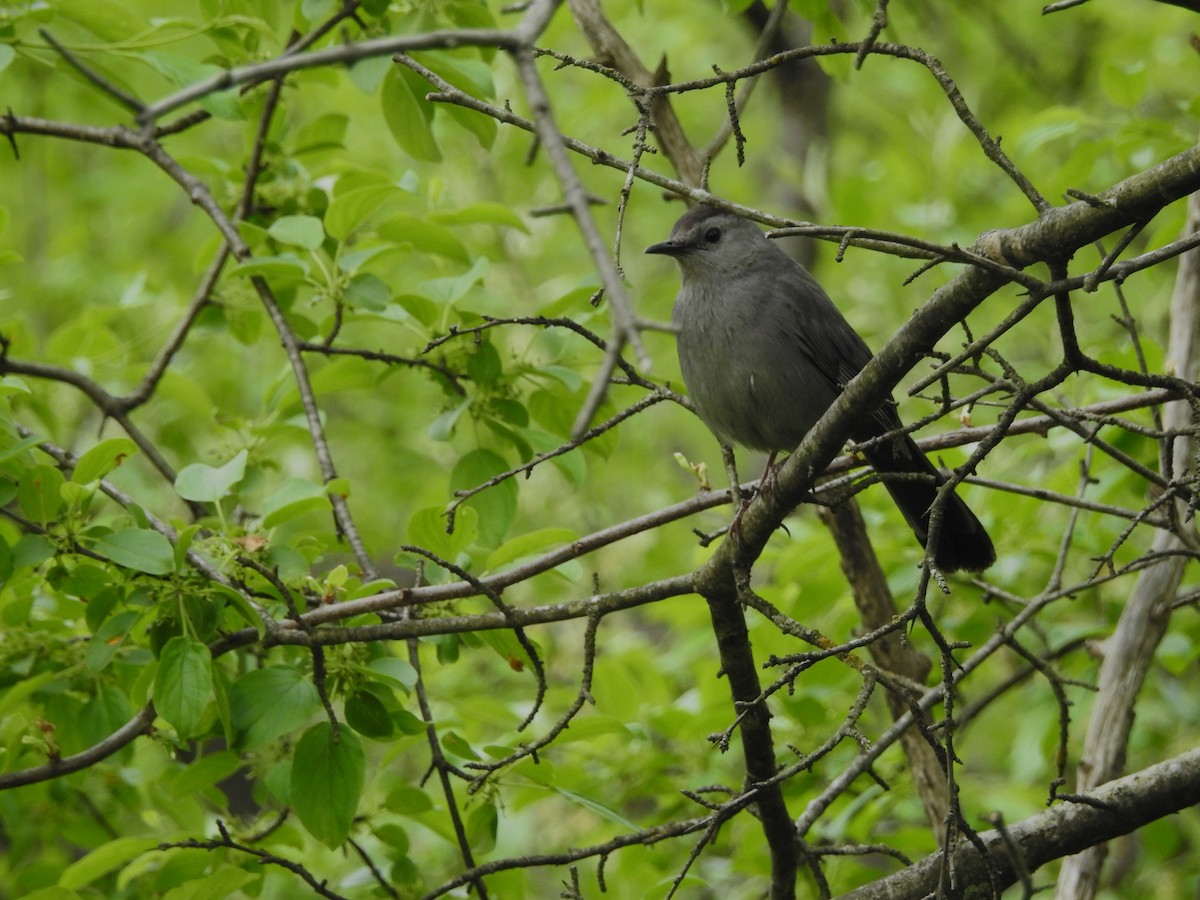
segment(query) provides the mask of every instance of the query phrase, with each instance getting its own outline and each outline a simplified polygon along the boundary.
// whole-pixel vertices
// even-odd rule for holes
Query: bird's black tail
[[[893,439],[885,440],[862,452],[879,474],[900,473],[932,476],[922,480],[885,480],[884,484],[923,547],[927,544],[931,508],[939,486],[946,480],[908,435],[899,435]],[[984,570],[995,562],[996,555],[992,542],[983,525],[967,505],[953,493],[944,507],[934,561],[943,572]]]

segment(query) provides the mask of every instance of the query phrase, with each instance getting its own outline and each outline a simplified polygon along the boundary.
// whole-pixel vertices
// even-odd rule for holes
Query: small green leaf
[[[13,568],[17,569],[26,566],[36,566],[54,556],[55,552],[54,545],[43,536],[34,534],[25,534],[20,537],[12,549],[12,560]]]
[[[485,564],[485,571],[492,572],[518,560],[536,555],[552,547],[573,542],[579,537],[573,530],[562,528],[546,528],[520,535],[506,542],[489,555]]]
[[[263,527],[270,529],[282,523],[298,517],[314,509],[328,509],[329,500],[323,487],[310,481],[296,478],[288,480],[273,494],[263,502]]]
[[[498,203],[482,202],[455,210],[438,211],[431,214],[431,220],[448,225],[458,225],[482,223],[508,226],[529,234],[529,229],[520,216],[509,207]]]
[[[456,733],[457,732],[447,732],[442,736],[441,743],[446,750],[464,759],[478,761],[480,757],[465,739]]]
[[[383,702],[370,691],[356,691],[347,697],[345,703],[345,714],[347,724],[362,736],[378,740],[386,740],[395,734],[396,726]]]
[[[182,799],[190,797],[228,777],[245,765],[237,753],[229,750],[221,750],[209,754],[189,764],[166,780],[167,793],[173,798]]]
[[[83,887],[117,869],[143,853],[155,849],[161,842],[161,838],[121,837],[101,845],[82,858],[67,866],[58,879],[58,886],[72,890]]]
[[[468,264],[472,258],[460,239],[449,229],[431,221],[407,214],[395,214],[380,225],[377,232],[380,237],[402,244],[410,245],[417,250],[441,256]]]
[[[440,317],[441,313],[441,307],[433,301],[425,297],[411,294],[401,294],[394,298],[395,302],[411,316],[426,327],[433,327]]]
[[[255,629],[260,639],[266,635],[266,625],[262,618],[246,598],[239,592],[229,587],[214,582],[212,586],[216,592],[226,599],[229,603],[251,627]]]
[[[399,687],[407,693],[417,684],[418,674],[415,668],[406,660],[396,657],[389,656],[376,659],[367,664],[367,670],[379,676],[383,680]]]
[[[403,192],[381,177],[378,183],[365,185],[351,190],[337,190],[325,213],[324,222],[327,233],[338,240],[345,240],[370,221],[379,210],[403,197]]]
[[[173,54],[168,52],[148,50],[140,52],[139,57],[162,75],[181,87],[187,86],[220,74],[224,71],[221,67],[199,61],[187,56]],[[234,120],[242,118],[236,88],[208,93],[197,101],[200,105],[214,115],[225,119]],[[127,34],[121,40],[128,39]]]
[[[481,340],[467,361],[467,371],[470,378],[478,384],[487,386],[494,383],[499,378],[503,371],[501,359],[493,344],[488,340]]]
[[[239,263],[230,269],[231,273],[247,277],[259,275],[275,280],[300,279],[309,273],[308,263],[289,253],[271,256],[254,256]]]
[[[349,121],[348,116],[340,113],[327,113],[299,127],[292,140],[295,154],[312,153],[325,150],[343,149],[345,136]]]
[[[474,851],[481,854],[490,852],[494,848],[498,825],[498,810],[493,802],[485,801],[471,811],[468,817],[466,830],[469,842]]]
[[[346,287],[345,296],[346,301],[355,308],[373,311],[380,311],[386,308],[392,296],[392,292],[386,283],[376,275],[369,273],[361,273],[354,276]]]
[[[36,889],[28,893],[23,894],[23,900],[82,900],[82,895],[75,891],[57,885],[53,885],[45,888]]]
[[[138,452],[137,444],[127,438],[113,438],[102,442],[88,450],[78,459],[71,480],[79,484],[88,484],[103,477],[116,468],[127,458]]]
[[[440,162],[442,157],[430,127],[433,113],[432,105],[423,98],[431,89],[430,85],[406,67],[397,65],[388,69],[383,81],[381,95],[384,119],[393,137],[399,146],[414,159],[429,162]]]
[[[148,529],[130,528],[103,536],[93,541],[93,549],[105,556],[115,564],[152,575],[164,575],[174,571],[174,555],[172,546],[161,533]]]
[[[67,481],[62,473],[55,467],[47,465],[37,465],[26,470],[22,473],[18,487],[18,499],[21,511],[26,517],[41,525],[45,525],[52,522],[64,503],[60,489]]]
[[[0,451],[0,464],[24,454],[28,450],[42,443],[45,438],[40,435],[31,435],[20,439]],[[9,384],[9,379],[15,378],[15,376],[5,376],[4,382]],[[24,393],[29,393],[28,389]]]
[[[281,217],[273,222],[268,231],[271,237],[283,244],[301,247],[308,250],[314,250],[321,246],[325,237],[324,227],[320,219],[311,216],[299,215],[290,215]]]
[[[182,571],[187,561],[187,555],[196,536],[201,530],[201,526],[196,524],[184,527],[179,531],[174,547],[174,562],[176,571]]]
[[[110,0],[57,0],[54,9],[58,14],[78,23],[104,41],[118,43],[128,40],[131,35],[140,34],[149,29],[149,22],[132,7]]]
[[[290,792],[293,807],[299,819],[313,836],[330,848],[340,846],[350,833],[364,781],[365,759],[361,744],[354,732],[344,727],[340,729],[336,740],[330,722],[321,722],[307,730],[296,745],[292,769]]]
[[[308,22],[313,23],[328,16],[335,9],[335,0],[302,0],[301,7],[301,11],[304,17]]]
[[[490,630],[479,633],[478,638],[498,654],[514,672],[523,672],[531,662],[528,653],[518,640],[513,632],[508,630]]]
[[[249,871],[236,868],[222,868],[210,874],[187,881],[162,894],[162,900],[220,900],[231,897],[248,897],[257,895],[257,891],[242,891],[243,887],[261,880],[261,876]]]
[[[453,304],[464,298],[473,287],[483,281],[490,268],[489,259],[481,256],[476,259],[469,270],[459,275],[428,280],[419,284],[423,295],[445,304]]]
[[[551,785],[552,789],[569,801],[623,827],[634,831],[638,831],[638,826],[611,807],[577,793]]]
[[[424,791],[410,785],[401,783],[389,792],[384,805],[388,811],[405,815],[410,815],[428,811],[434,808],[429,797]]]
[[[224,465],[219,467],[214,467],[196,463],[187,466],[176,476],[175,487],[177,492],[183,499],[200,502],[215,502],[229,495],[232,488],[244,478],[248,451],[243,449]]]
[[[479,542],[487,547],[496,547],[501,543],[516,514],[518,490],[515,478],[508,478],[472,496],[463,506],[477,510],[480,531]],[[467,454],[458,461],[451,473],[451,489],[455,490],[475,487],[495,476],[505,472],[510,468],[503,458],[490,450],[478,449]],[[464,507],[460,507],[460,516]]]
[[[442,507],[427,507],[416,511],[410,519],[408,529],[408,543],[422,547],[440,558],[452,562],[475,541],[478,535],[478,513],[472,508],[463,506],[456,511],[454,532],[447,533],[447,518]]]
[[[75,723],[81,737],[86,744],[95,744],[106,739],[131,719],[133,712],[124,691],[113,684],[102,684],[97,692],[82,708]]]
[[[229,691],[231,716],[239,737],[238,746],[253,750],[297,728],[312,716],[321,705],[316,688],[299,669],[287,666],[274,666],[251,671],[237,680]]]
[[[175,636],[167,642],[161,654],[154,684],[154,701],[158,713],[174,727],[181,737],[185,739],[193,736],[213,693],[212,666],[211,653],[205,644],[185,636]]]
[[[470,407],[470,400],[466,399],[456,406],[444,411],[429,424],[426,434],[434,441],[449,441],[453,435],[455,427],[459,419]]]

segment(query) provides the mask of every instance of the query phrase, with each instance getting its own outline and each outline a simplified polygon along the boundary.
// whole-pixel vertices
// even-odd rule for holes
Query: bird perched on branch
[[[672,256],[680,267],[682,286],[673,306],[673,320],[678,328],[677,348],[683,377],[698,415],[721,441],[769,453],[768,470],[778,452],[793,450],[873,354],[809,273],[765,236],[756,225],[731,213],[699,205],[677,220],[668,240],[650,246],[645,252]],[[889,435],[863,449],[863,455],[884,478],[884,483],[921,545],[927,544],[931,507],[945,479],[903,429],[891,400],[874,409],[863,411],[851,436],[857,443]],[[996,560],[993,545],[982,523],[958,496],[953,493],[944,505],[934,561],[943,572],[984,570]],[[923,477],[888,481],[886,475],[896,473]]]

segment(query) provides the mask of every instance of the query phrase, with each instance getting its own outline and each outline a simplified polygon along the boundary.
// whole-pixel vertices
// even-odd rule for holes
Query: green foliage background
[[[366,859],[404,896],[421,896],[463,869],[417,703],[417,661],[441,745],[455,766],[501,756],[548,729],[579,692],[585,620],[528,630],[547,666],[547,702],[527,732],[517,731],[536,693],[529,659],[507,630],[423,639],[415,661],[398,641],[327,646],[325,685],[344,726],[333,741],[304,647],[210,653],[222,635],[262,623],[242,599],[199,575],[147,523],[144,511],[173,524],[216,568],[246,582],[272,617],[288,616],[276,586],[237,563],[246,553],[316,602],[347,601],[411,580],[417,545],[478,575],[689,498],[698,485],[674,453],[721,473],[718,445],[683,406],[661,402],[577,449],[469,499],[448,535],[442,512],[460,490],[566,442],[602,354],[566,329],[515,324],[452,338],[422,354],[429,342],[492,317],[566,317],[606,337],[610,310],[588,304],[599,283],[570,217],[532,214],[562,201],[561,187],[526,133],[424,98],[429,85],[387,56],[290,74],[268,137],[254,214],[239,227],[255,256],[228,267],[148,402],[130,417],[183,480],[178,492],[85,393],[61,380],[4,376],[0,500],[17,517],[0,519],[0,773],[87,750],[157,700],[155,730],[78,773],[0,792],[0,892],[7,896],[297,896],[297,876],[232,850],[157,846],[216,837],[217,818],[246,843],[302,864],[341,896],[383,896]],[[9,357],[76,372],[118,397],[136,389],[188,307],[223,238],[170,178],[138,153],[25,133],[0,161],[0,327]],[[886,39],[917,44],[940,58],[981,120],[1048,197],[1101,189],[1196,143],[1196,17],[1164,5],[1099,1],[1046,19],[1030,4],[894,3]],[[607,617],[600,625],[588,705],[548,749],[457,795],[477,861],[585,847],[703,811],[679,791],[741,784],[742,760],[708,742],[733,719],[703,601],[687,595]],[[829,137],[803,168],[780,152],[779,98],[768,80],[742,116],[747,165],[725,150],[710,169],[715,194],[777,213],[785,185],[810,198],[815,221],[891,230],[946,244],[1032,219],[1027,201],[982,154],[924,68],[902,60],[823,58],[832,80]],[[113,82],[148,102],[221,69],[270,59],[337,9],[333,2],[79,2],[0,7],[0,92],[13,115],[104,127],[132,121],[129,112],[85,82],[38,32],[40,27]],[[994,701],[957,738],[967,817],[1000,810],[1010,822],[1042,810],[1053,775],[1059,713],[1046,682],[1032,679]],[[564,603],[689,571],[709,556],[690,529],[719,529],[729,513],[721,506],[576,558],[505,593],[509,606]],[[604,10],[649,65],[665,54],[675,82],[748,63],[755,39],[734,2],[620,2]],[[771,541],[754,572],[762,596],[839,642],[860,627],[830,540],[811,510],[802,508]],[[936,269],[907,284],[914,261],[822,243],[814,270],[871,346],[878,346],[952,273]],[[1130,770],[1194,745],[1200,732],[1195,607],[1180,611],[1139,707]],[[237,202],[267,87],[205,97],[209,120],[161,140],[227,211]],[[1047,580],[1071,511],[1022,496],[965,488],[1001,553],[989,580],[1019,597]],[[886,843],[916,859],[937,848],[897,753],[877,772],[892,790],[863,781],[825,816],[810,841]],[[540,63],[561,132],[627,159],[637,112],[612,80],[546,59]],[[650,184],[633,183],[619,255],[639,315],[666,322],[677,276],[640,249],[664,236],[681,209]],[[1200,820],[1193,813],[1157,822],[1129,841],[1136,861],[1108,896],[1194,897]],[[305,356],[341,480],[324,486],[289,363],[248,276],[266,277],[299,338],[404,357],[411,365],[309,351]],[[837,728],[858,691],[858,674],[827,662],[774,699],[778,740],[810,751]],[[768,864],[757,821],[738,816],[701,855],[682,886],[686,896],[760,897]],[[362,3],[349,38],[512,23],[493,1]],[[1073,494],[1085,451],[1074,436],[1011,439],[987,461],[985,476]],[[527,112],[509,57],[491,48],[419,52],[415,57],[471,94]],[[693,845],[686,837],[613,853],[603,871],[611,897],[663,896]],[[1046,648],[1105,637],[1119,612],[1129,580],[1086,590],[1039,624]],[[878,488],[862,500],[877,550],[899,598],[913,594],[919,550]],[[1100,290],[1076,306],[1082,347],[1109,363],[1136,366],[1113,291]],[[1005,613],[965,580],[931,603],[945,635],[978,645]],[[1153,371],[1159,371],[1173,266],[1157,267],[1126,285]],[[1044,308],[997,346],[1031,378],[1057,361],[1053,309]],[[870,4],[791,3],[814,22],[813,43],[857,39],[870,27]],[[574,159],[606,240],[616,235],[621,172]],[[1081,515],[1067,580],[1084,580],[1121,529],[1108,517]],[[487,877],[493,897],[556,896],[567,870],[523,867]],[[1140,509],[1145,485],[1108,460],[1096,460],[1089,499]],[[678,95],[675,108],[699,144],[725,120],[720,89]],[[366,578],[331,523],[329,493],[345,495],[380,578]],[[858,751],[850,741],[785,787],[793,813]],[[868,882],[897,864],[849,858],[825,865],[836,890]],[[645,331],[654,381],[681,386],[670,334]],[[539,44],[581,59],[591,51],[563,8]],[[1177,203],[1141,232],[1139,250],[1174,240],[1184,221]],[[1128,394],[1129,387],[1080,378],[1063,388],[1071,405]],[[797,649],[769,623],[749,619],[759,659]],[[1021,298],[1006,288],[971,319],[976,335],[1000,321]],[[1003,657],[965,686],[966,699],[983,695],[1021,666]],[[1057,660],[1064,677],[1092,682],[1097,663],[1080,648]],[[1127,430],[1111,440],[1149,466],[1157,466],[1156,443]],[[645,387],[614,384],[597,422],[645,397]],[[34,445],[41,439],[91,461],[70,473]],[[466,616],[494,608],[478,597],[425,611]],[[1089,713],[1089,693],[1072,687],[1072,740]],[[134,501],[121,506],[97,490],[102,475]],[[598,895],[594,862],[579,864],[586,897]],[[901,404],[908,421],[935,409],[920,397]],[[240,770],[240,810],[219,785]],[[1149,531],[1136,533],[1118,560],[1145,550]],[[874,700],[865,722],[886,728],[888,711]],[[442,566],[423,565],[429,582],[457,580]],[[913,645],[937,658],[931,639],[916,629]],[[204,504],[198,530],[183,499]]]

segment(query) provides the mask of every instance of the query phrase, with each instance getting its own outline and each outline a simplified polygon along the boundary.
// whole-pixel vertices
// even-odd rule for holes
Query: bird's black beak
[[[652,244],[643,251],[647,254],[658,254],[676,257],[682,255],[688,251],[688,245],[677,241],[669,240],[660,243]]]

